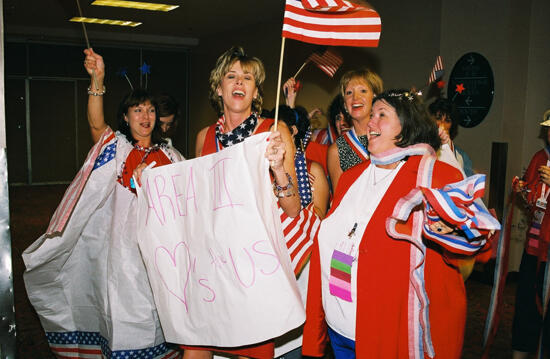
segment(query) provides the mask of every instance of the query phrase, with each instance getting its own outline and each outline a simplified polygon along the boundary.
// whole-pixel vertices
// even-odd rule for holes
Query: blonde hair
[[[372,71],[368,69],[364,68],[365,69],[353,70],[349,71],[344,74],[340,81],[340,91],[343,97],[345,94],[345,90],[350,81],[354,79],[361,79],[365,81],[373,91],[374,95],[377,95],[383,92],[383,82],[379,75]]]
[[[209,81],[210,82],[209,97],[211,104],[218,114],[218,116],[222,116],[224,108],[222,97],[218,95],[218,90],[224,77],[236,61],[239,61],[243,70],[253,74],[258,93],[252,102],[252,111],[260,113],[263,101],[263,83],[265,79],[265,70],[262,62],[257,58],[246,55],[243,48],[239,46],[233,46],[219,57],[213,70],[211,71]]]

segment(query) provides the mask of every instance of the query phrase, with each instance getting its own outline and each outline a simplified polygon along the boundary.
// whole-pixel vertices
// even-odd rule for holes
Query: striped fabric
[[[79,171],[69,186],[65,193],[61,202],[54,213],[47,229],[46,234],[59,233],[63,231],[68,220],[79,199],[83,189],[93,169],[100,167],[101,166],[96,166],[96,160],[109,142],[115,139],[115,134],[108,126],[101,137],[89,152],[84,164]],[[114,158],[114,154],[113,156],[107,156],[104,158],[110,160]],[[102,160],[101,165],[106,164],[105,160]]]
[[[343,62],[343,58],[337,53],[332,49],[328,49],[321,54],[317,52],[315,52],[309,56],[308,61],[312,62],[330,77],[333,77],[336,72]]]
[[[378,46],[381,30],[381,20],[375,9],[358,6],[348,1],[336,0],[305,0],[301,1],[293,0],[286,0],[282,36],[300,41],[322,45],[343,46],[374,47]]]
[[[283,210],[279,207],[279,211],[285,240],[290,256],[292,267],[296,276],[301,272],[309,259],[312,249],[313,239],[320,226],[321,221],[314,211],[312,201],[309,205],[301,210],[298,216],[292,218],[285,214]]]
[[[75,332],[47,332],[46,335],[52,351],[57,358],[68,359],[102,359],[106,358],[111,359],[176,359],[181,357],[180,351],[168,348],[164,343],[151,348],[119,350],[113,351],[108,347],[107,340],[97,332],[85,332],[77,331]]]
[[[408,293],[409,300],[408,317],[409,324],[408,328],[409,334],[409,359],[424,359],[424,353],[433,358],[435,354],[431,337],[429,317],[429,301],[425,287],[424,275],[425,255],[426,248],[422,239],[422,230],[424,219],[423,211],[414,211],[412,222],[413,226],[411,235],[404,234],[396,230],[396,225],[401,218],[407,219],[414,208],[410,201],[411,193],[399,200],[394,209],[392,216],[387,219],[386,226],[387,233],[393,238],[406,240],[412,244],[410,255],[410,283]],[[396,162],[408,156],[417,155],[422,156],[419,166],[416,182],[417,186],[431,187],[433,167],[436,160],[436,154],[432,147],[426,144],[419,144],[403,148],[395,148],[377,156],[371,156],[371,164],[388,164]]]
[[[352,301],[351,292],[351,269],[354,258],[353,256],[335,249],[333,252],[331,260],[331,265],[329,283],[329,293],[344,300],[350,302]]]
[[[425,237],[439,244],[450,252],[465,255],[473,255],[486,244],[485,237],[489,231],[500,229],[500,224],[484,207],[474,201],[484,195],[485,175],[480,174],[469,177],[462,181],[448,185],[441,189],[419,187],[412,190],[407,197],[407,208],[412,208],[423,203],[425,204],[425,218],[422,231]],[[442,220],[461,230],[460,234],[444,234],[432,231],[429,225]],[[406,219],[409,214],[402,210],[399,215]]]
[[[409,292],[409,315],[411,344],[409,358],[424,358],[424,353],[430,357],[435,355],[430,333],[429,314],[429,301],[424,284],[424,259],[426,247],[423,242],[423,237],[427,238],[438,243],[453,253],[472,255],[482,248],[485,243],[485,238],[478,238],[492,230],[500,230],[500,225],[483,206],[474,201],[483,196],[485,180],[485,175],[476,175],[459,182],[448,185],[441,189],[431,189],[433,168],[435,161],[433,150],[422,145],[417,145],[404,149],[391,150],[371,160],[380,163],[393,163],[407,153],[416,153],[424,151],[417,175],[417,187],[412,190],[404,197],[399,200],[395,207],[391,217],[387,219],[386,227],[388,234],[394,238],[407,240],[412,243],[417,250],[411,252],[410,262],[411,274],[411,286]],[[449,234],[443,235],[430,229],[429,224],[442,219],[465,232],[463,236]],[[406,221],[413,212],[413,230],[410,236],[397,231],[396,224]],[[424,211],[413,210],[424,202]]]
[[[441,78],[443,76],[444,70],[441,56],[437,55],[436,61],[432,70],[429,77],[428,84],[430,84]]]

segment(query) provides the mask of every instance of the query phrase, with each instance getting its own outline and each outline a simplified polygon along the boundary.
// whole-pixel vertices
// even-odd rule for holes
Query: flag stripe
[[[432,70],[430,74],[428,84],[430,84],[434,82],[441,77],[442,77],[443,73],[443,65],[441,56],[437,56],[436,61]]]
[[[325,2],[321,3],[304,0],[303,2],[292,0],[286,0],[283,30],[283,36],[305,42],[325,45],[346,46],[365,46],[374,47],[378,46],[381,29],[381,21],[379,16],[374,10],[355,6],[347,1],[347,5],[352,5],[351,9],[341,1],[335,1],[330,4]]]
[[[296,275],[301,272],[303,267],[309,258],[312,250],[313,238],[319,227],[320,223],[320,219],[315,213],[313,207],[313,201],[300,211],[299,215],[294,218],[288,217],[279,206],[280,219],[282,224],[285,241],[290,256],[292,267]]]

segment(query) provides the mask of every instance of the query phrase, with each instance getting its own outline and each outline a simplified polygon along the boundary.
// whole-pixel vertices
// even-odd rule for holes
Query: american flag
[[[165,343],[160,344],[154,347],[144,348],[143,349],[111,350],[107,341],[99,332],[86,332],[77,331],[73,332],[45,332],[52,352],[59,358],[84,359],[100,359],[107,358],[114,359],[137,358],[166,359],[177,359],[181,358],[181,354],[178,350],[169,348]]]
[[[286,0],[283,29],[282,36],[300,41],[322,45],[343,46],[374,47],[378,46],[381,30],[381,20],[378,14],[374,9],[357,5],[347,1],[339,0]]]
[[[442,77],[444,73],[444,70],[441,56],[437,55],[436,61],[430,75],[428,83],[429,85]]]
[[[331,49],[326,49],[322,54],[315,52],[309,56],[308,60],[312,62],[317,66],[330,77],[333,77],[336,72],[343,62],[343,58],[337,53]]]
[[[314,210],[312,202],[300,211],[299,215],[294,218],[287,216],[279,206],[280,217],[285,240],[290,255],[291,263],[295,276],[300,273],[309,259],[312,249],[313,239],[320,226],[321,221]]]
[[[93,170],[113,159],[115,154],[115,147],[108,143],[115,139],[114,133],[109,126],[104,132],[98,142],[92,148],[89,152],[84,164],[71,183],[65,193],[61,202],[57,208],[49,224],[46,234],[62,232],[77,202],[92,171]]]

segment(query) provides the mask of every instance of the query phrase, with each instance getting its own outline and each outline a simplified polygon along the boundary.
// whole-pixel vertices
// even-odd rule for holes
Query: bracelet
[[[91,86],[87,88],[87,92],[89,95],[96,96],[103,96],[106,92],[106,88],[104,84],[101,92],[96,92],[92,91]]]
[[[290,197],[295,195],[295,193],[293,189],[293,185],[291,176],[287,173],[285,173],[287,177],[288,181],[288,184],[284,186],[279,186],[281,185],[276,184],[276,179],[273,184],[273,189],[275,193],[278,198]]]

